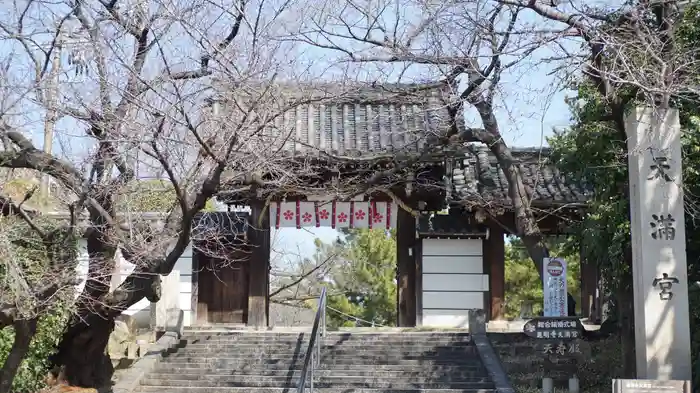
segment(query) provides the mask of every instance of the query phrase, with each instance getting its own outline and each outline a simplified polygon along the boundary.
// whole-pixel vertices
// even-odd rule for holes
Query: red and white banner
[[[390,229],[396,227],[396,205],[389,202],[358,202],[275,202],[271,203],[269,212],[271,225],[276,228],[294,227],[298,228],[307,227],[356,228],[367,228]]]

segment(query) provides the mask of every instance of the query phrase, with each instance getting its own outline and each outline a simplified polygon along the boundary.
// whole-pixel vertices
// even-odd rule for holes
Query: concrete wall
[[[468,309],[485,309],[484,292],[489,290],[489,276],[483,272],[483,242],[479,239],[422,239],[422,312],[423,318],[422,325],[428,327],[468,327]]]

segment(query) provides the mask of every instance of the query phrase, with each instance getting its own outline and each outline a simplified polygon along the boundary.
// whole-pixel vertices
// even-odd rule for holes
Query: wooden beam
[[[397,212],[397,278],[398,326],[403,327],[416,327],[416,261],[414,257],[416,237],[416,222],[414,217],[403,209],[399,208]]]
[[[270,231],[269,222],[269,217],[262,203],[251,204],[251,212],[248,230],[248,239],[250,247],[249,272],[248,316],[247,321],[247,325],[252,327],[259,328],[267,327],[268,322],[269,282]],[[258,222],[261,216],[263,217],[260,227]]]
[[[504,313],[505,289],[505,255],[504,232],[501,226],[496,223],[489,224],[489,234],[488,238],[484,240],[484,263],[489,275],[489,293],[490,301],[487,307],[489,307],[489,320],[501,320],[505,317]]]

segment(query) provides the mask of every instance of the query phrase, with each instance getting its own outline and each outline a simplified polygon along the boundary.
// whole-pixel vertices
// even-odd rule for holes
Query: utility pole
[[[59,92],[59,81],[61,61],[62,43],[62,34],[59,32],[52,54],[51,70],[47,78],[47,81],[44,98],[46,102],[47,110],[44,125],[44,141],[43,150],[48,154],[52,154],[52,147],[55,125],[58,117],[57,104]],[[50,177],[46,174],[42,174],[40,191],[43,202],[47,202],[50,195],[50,186],[49,188]]]

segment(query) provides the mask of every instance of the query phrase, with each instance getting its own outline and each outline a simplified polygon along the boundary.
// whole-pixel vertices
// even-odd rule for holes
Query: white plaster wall
[[[423,268],[422,273],[422,325],[428,327],[468,328],[468,309],[484,309],[484,292],[489,290],[489,282],[488,275],[483,272],[483,242],[479,239],[422,239],[422,251]]]
[[[185,326],[190,326],[192,319],[191,294],[192,292],[192,249],[190,245],[186,249],[175,265],[174,270],[178,271],[180,275],[179,296],[178,302],[180,307],[184,312],[184,320]],[[124,314],[129,315],[136,320],[136,324],[140,327],[146,327],[150,326],[150,302],[146,299],[142,299],[125,311]],[[87,243],[85,239],[79,240],[79,254],[77,270],[81,282],[76,287],[78,295],[84,287],[89,263],[87,251]],[[116,270],[112,280],[112,288],[115,288],[123,282],[133,270],[135,266],[124,259],[118,249],[116,257]]]
[[[184,251],[173,269],[179,271],[180,276],[179,293],[179,307],[184,311],[184,326],[190,326],[193,320],[192,303],[192,257],[193,253],[191,243]]]

